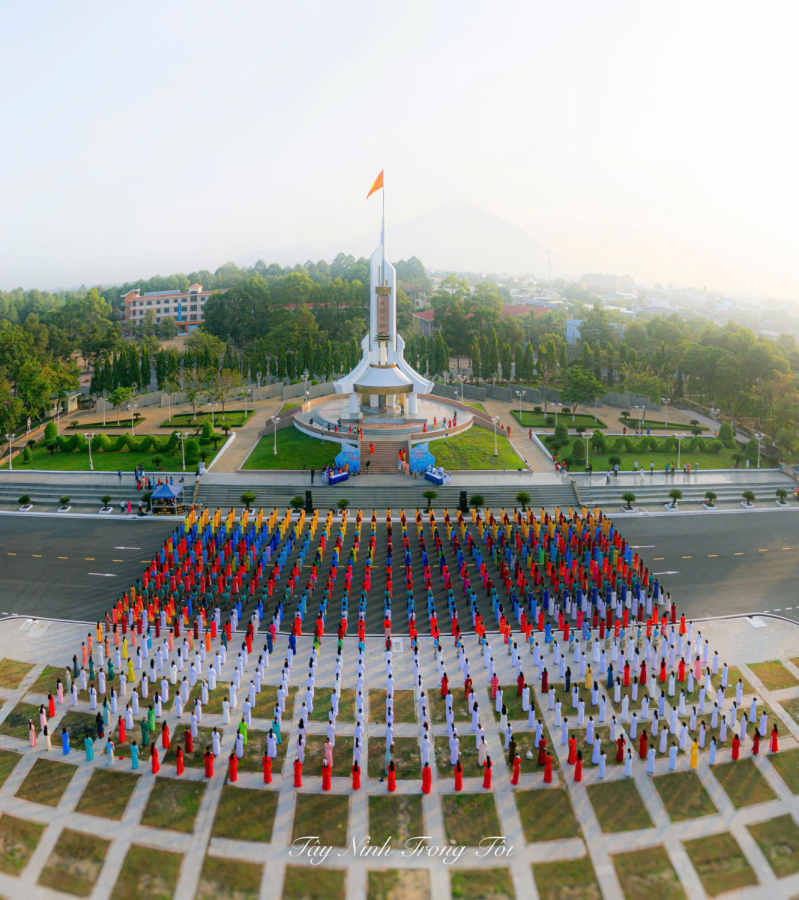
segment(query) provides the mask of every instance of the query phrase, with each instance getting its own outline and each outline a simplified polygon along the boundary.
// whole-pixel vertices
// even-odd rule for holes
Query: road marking
[[[35,558],[42,558],[42,555],[38,554],[32,554],[32,557]]]
[[[771,612],[769,611],[771,610],[765,610],[762,612],[767,613]]]
[[[95,558],[84,558],[86,562],[87,561],[95,561]]]
[[[692,559],[692,556],[682,556],[683,559]]]
[[[652,575],[672,575],[679,574],[679,572],[670,570],[669,571],[657,572],[653,572]]]
[[[633,549],[644,549],[653,548],[657,545],[631,545],[632,550]]]
[[[655,557],[654,560],[657,561],[661,561],[665,559],[662,557]]]
[[[782,611],[781,608],[775,608],[774,612],[778,612]]]
[[[112,549],[127,550],[139,550],[142,548],[138,547],[116,546]]]
[[[117,577],[116,574],[112,573],[102,573],[90,572],[88,573],[90,576],[109,577]]]
[[[744,553],[742,552],[735,552],[734,555],[744,555]]]
[[[710,554],[709,553],[708,558],[713,558],[718,557],[718,554]]]
[[[790,611],[794,608],[790,607],[785,608],[786,611]]]
[[[766,549],[759,549],[758,552],[768,552],[768,550]]]
[[[124,560],[122,559],[114,559],[111,561],[118,562],[124,562]]]
[[[69,558],[65,556],[59,556],[58,559],[65,560],[66,560]]]
[[[793,548],[789,547],[782,547],[781,549],[785,551],[791,550]]]
[[[14,556],[18,555],[16,554],[18,553],[10,552],[6,555]]]

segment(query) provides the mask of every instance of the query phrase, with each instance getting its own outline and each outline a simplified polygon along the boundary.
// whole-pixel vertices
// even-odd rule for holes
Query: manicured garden
[[[521,416],[518,409],[512,409],[511,414],[524,428],[553,428],[558,424],[562,423],[572,430],[582,426],[590,430],[607,428],[606,424],[593,415],[580,413],[573,415],[559,410],[557,418],[553,410],[545,414],[523,409]]]
[[[233,427],[242,426],[252,415],[254,410],[250,409],[246,412],[238,410],[228,410],[224,413],[217,409],[212,417],[211,412],[198,412],[196,418],[190,412],[184,413],[177,413],[160,424],[159,428],[199,428],[206,422],[213,422],[215,428],[220,429],[226,425]]]
[[[523,468],[523,462],[507,438],[497,431],[497,444],[498,456],[494,456],[494,433],[476,426],[465,432],[443,439],[439,439],[430,443],[430,451],[435,458],[435,464],[449,470],[515,470]]]
[[[635,430],[641,428],[645,429],[650,428],[654,430],[669,430],[691,432],[695,428],[703,432],[708,431],[707,426],[703,426],[699,424],[693,425],[682,422],[670,422],[668,423],[664,420],[644,419],[643,423],[637,418],[628,416],[620,415],[620,421],[629,429]]]
[[[181,444],[176,432],[169,436],[124,434],[116,435],[97,434],[91,441],[91,461],[95,471],[131,471],[141,464],[147,472],[182,470],[183,458]],[[90,471],[88,440],[80,433],[68,436],[56,434],[56,423],[48,423],[43,440],[15,454],[12,468],[21,470],[76,471]],[[193,469],[202,458],[208,466],[226,439],[224,434],[212,432],[209,421],[199,436],[192,436],[185,441],[185,461],[187,467]],[[8,468],[7,460],[2,467]]]
[[[341,445],[333,441],[324,441],[305,434],[292,426],[277,431],[277,456],[273,451],[275,438],[271,433],[260,439],[242,467],[248,470],[275,469],[300,470],[314,467],[318,470],[332,463],[341,450]]]

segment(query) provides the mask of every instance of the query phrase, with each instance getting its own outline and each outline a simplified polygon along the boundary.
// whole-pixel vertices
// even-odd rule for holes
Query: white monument
[[[362,414],[401,419],[414,418],[417,414],[417,394],[430,394],[435,384],[414,370],[404,358],[405,341],[397,332],[396,319],[396,269],[385,257],[385,210],[384,208],[380,244],[372,255],[370,263],[370,315],[369,330],[362,340],[362,359],[351,372],[335,382],[335,393],[349,395],[349,413],[351,419],[361,418]]]

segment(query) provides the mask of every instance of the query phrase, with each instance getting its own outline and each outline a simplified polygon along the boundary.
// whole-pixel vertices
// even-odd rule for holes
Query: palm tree
[[[304,498],[300,495],[296,495],[290,499],[290,505],[294,511],[298,511],[302,509],[305,502]]]
[[[482,508],[485,504],[485,499],[483,495],[479,494],[473,494],[470,498],[470,504],[472,508],[477,509]]]
[[[101,497],[101,501],[105,509],[109,508],[111,500],[111,495],[106,494]]]
[[[778,488],[776,491],[776,495],[778,500],[780,504],[785,504],[787,501],[788,491],[783,488]]]
[[[529,493],[523,491],[516,494],[516,500],[522,508],[522,511],[525,511],[527,506],[531,499]]]
[[[337,502],[337,508],[342,511],[347,509],[349,505],[349,500],[345,498],[340,498]]]
[[[256,496],[254,492],[250,491],[245,491],[247,492],[242,493],[240,497],[241,502],[245,505],[245,508],[249,510],[251,506],[256,500]]]
[[[18,501],[21,506],[27,506],[31,505],[31,498],[29,494],[24,494],[19,497]]]
[[[622,498],[625,502],[624,510],[632,510],[632,504],[636,498],[636,494],[629,492],[627,492],[622,495]]]
[[[681,499],[683,495],[681,490],[674,488],[669,491],[668,495],[672,501],[669,507],[676,509],[677,507],[677,502]]]
[[[732,460],[736,463],[735,464],[734,468],[740,468],[740,464],[744,458],[744,454],[741,452],[736,452],[731,455]]]
[[[714,507],[714,502],[717,498],[717,494],[711,490],[705,492],[706,506],[710,507]]]
[[[68,506],[70,498],[66,495],[65,495],[60,498],[61,509],[66,509]]]
[[[427,501],[427,509],[430,510],[432,503],[438,496],[437,492],[431,490],[427,490],[423,492],[423,496]]]
[[[747,490],[741,493],[747,507],[752,506],[752,505],[756,498],[754,492],[750,490]]]

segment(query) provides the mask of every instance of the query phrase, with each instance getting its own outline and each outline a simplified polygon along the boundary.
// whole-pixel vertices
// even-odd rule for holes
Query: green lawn
[[[466,401],[466,405],[472,406],[474,408],[484,413],[488,414],[485,408],[482,403],[478,402],[472,402]]]
[[[555,414],[552,410],[546,415],[528,410],[523,410],[520,417],[518,409],[512,410],[511,414],[524,428],[546,428],[555,426]],[[573,422],[571,414],[558,413],[557,422],[566,424],[568,428],[573,429],[583,426],[591,431],[606,428],[607,424],[592,415],[579,413],[575,415]]]
[[[252,470],[267,469],[309,469],[313,466],[319,469],[332,462],[341,449],[340,443],[310,437],[292,426],[277,432],[277,455],[273,454],[274,437],[270,434],[260,439],[244,464],[244,469]]]
[[[171,900],[176,888],[183,856],[178,853],[132,844],[127,854],[111,896],[111,900],[139,900],[145,896],[148,900]]]
[[[775,691],[798,686],[799,681],[778,659],[766,662],[749,664],[749,668],[760,680],[768,691]]]
[[[17,876],[23,870],[38,844],[45,825],[3,814],[0,818],[0,872]]]
[[[91,894],[102,868],[111,841],[80,832],[65,828],[60,835],[45,867],[41,872],[38,883],[44,886],[67,892],[76,896],[86,897]]]
[[[799,828],[791,815],[787,814],[777,818],[747,826],[750,832],[774,871],[776,876],[780,878],[795,874],[799,869]]]
[[[92,459],[95,471],[119,471],[129,472],[139,465],[143,465],[146,471],[151,473],[155,470],[154,457],[158,456],[162,458],[161,471],[179,471],[182,467],[182,458],[180,444],[172,451],[154,450],[145,452],[124,450],[118,451],[108,451],[92,450]],[[32,449],[32,460],[27,463],[23,462],[22,454],[15,454],[12,468],[22,470],[75,471],[89,471],[89,453],[76,450],[72,452],[57,451],[51,455],[45,446],[41,443]],[[206,454],[205,461],[207,466],[216,454],[211,444],[200,449]],[[193,471],[195,467],[187,463],[187,469]],[[7,461],[0,468],[7,468]],[[220,448],[225,436],[221,436]],[[137,438],[144,436],[136,434]],[[33,494],[34,504],[36,499]]]
[[[693,427],[698,427],[704,432],[709,430],[705,425],[693,426],[683,423],[670,423],[666,424],[664,420],[645,419],[643,425],[644,429],[648,428],[666,430],[670,430],[690,432]],[[629,429],[634,430],[640,426],[640,420],[620,416],[620,421]]]
[[[757,877],[732,834],[725,832],[685,842],[685,849],[708,895],[713,896],[758,883]]]
[[[601,894],[590,857],[586,855],[582,858],[535,864],[532,869],[540,900],[565,900],[601,900]]]
[[[643,850],[626,852],[611,857],[626,900],[682,900],[685,894],[665,848],[658,846]]]
[[[182,428],[186,429],[201,428],[205,421],[212,421],[212,416],[210,412],[198,412],[195,420],[191,412],[177,413],[160,424],[158,428]],[[219,429],[225,424],[235,427],[243,425],[253,414],[253,410],[248,408],[246,416],[244,410],[229,410],[223,415],[221,410],[216,410],[213,416],[213,422],[215,429]]]
[[[589,448],[589,460],[596,474],[613,468],[609,461],[609,456],[620,456],[620,471],[632,471],[634,462],[638,461],[639,469],[649,473],[650,461],[654,462],[656,473],[662,474],[666,463],[677,465],[678,461],[677,449],[667,452],[644,450],[637,452],[621,451],[617,453],[609,450],[603,454],[596,452]],[[683,442],[683,448],[680,457],[679,467],[690,461],[693,470],[695,462],[699,464],[700,471],[711,469],[728,469],[735,468],[735,462],[731,456],[737,451],[724,448],[717,453],[690,452],[686,450],[686,442]],[[561,449],[556,454],[559,460],[572,455],[572,441]],[[581,456],[580,463],[571,466],[571,471],[584,471],[584,456]],[[773,492],[769,490],[768,499],[773,499]],[[636,439],[632,438],[633,445],[636,446]],[[766,467],[762,459],[761,466]],[[664,495],[664,502],[669,498]],[[680,487],[679,483],[674,486]]]
[[[487,469],[492,470],[517,469],[522,468],[523,463],[508,439],[498,431],[497,436],[498,456],[494,456],[494,437],[493,433],[476,426],[465,432],[453,436],[447,439],[438,439],[430,443],[430,451],[435,458],[435,463],[449,470],[476,470]]]

